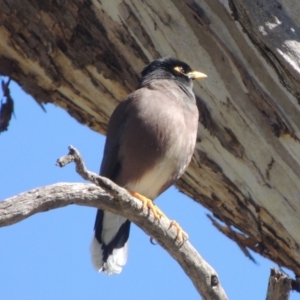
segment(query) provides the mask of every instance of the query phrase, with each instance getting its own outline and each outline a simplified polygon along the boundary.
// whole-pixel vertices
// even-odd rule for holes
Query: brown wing
[[[125,126],[126,122],[128,107],[132,101],[133,95],[134,94],[130,94],[126,99],[117,106],[113,113],[111,117],[108,125],[107,136],[104,150],[103,157],[100,170],[100,175],[104,176],[111,179],[111,180],[115,180],[121,167],[119,159],[119,152],[121,136]]]

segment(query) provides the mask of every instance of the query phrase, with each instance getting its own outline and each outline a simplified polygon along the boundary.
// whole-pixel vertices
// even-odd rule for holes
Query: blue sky
[[[93,232],[95,209],[82,207],[76,205],[35,215],[17,224],[0,229],[0,300],[64,299],[107,299],[111,300],[120,299],[199,299],[197,292],[181,268],[160,246],[151,244],[147,235],[134,224],[131,228],[128,262],[120,275],[107,276],[94,270],[90,261],[89,248]],[[0,200],[34,188],[61,182],[83,182],[71,164],[61,169],[55,166],[56,159],[68,152],[68,145],[73,145],[81,152],[88,168],[93,171],[98,172],[101,160],[105,137],[80,124],[60,108],[47,104],[45,113],[30,96],[24,93],[16,84],[11,83],[11,95],[15,101],[15,116],[12,120],[8,131],[0,134]],[[222,285],[230,299],[241,300],[265,299],[270,270],[275,264],[253,253],[253,255],[259,264],[255,264],[245,257],[236,244],[225,237],[214,228],[206,216],[208,211],[173,187],[157,199],[156,204],[172,219],[177,220],[189,235],[190,241],[200,253],[215,269],[219,275]],[[299,295],[292,293],[290,299],[299,299]]]

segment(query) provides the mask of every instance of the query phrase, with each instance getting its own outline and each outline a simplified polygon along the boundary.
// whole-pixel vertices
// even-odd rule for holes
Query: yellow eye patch
[[[184,74],[184,69],[182,67],[178,66],[177,66],[173,68],[175,69],[174,70],[178,72],[179,73]]]

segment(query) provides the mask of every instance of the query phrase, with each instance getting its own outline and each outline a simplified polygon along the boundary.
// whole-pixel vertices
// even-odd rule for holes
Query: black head
[[[202,78],[206,77],[206,75],[197,71],[193,71],[189,65],[177,59],[173,58],[162,58],[152,62],[144,68],[145,69],[141,72],[142,78],[142,82],[148,82],[157,79],[169,79],[174,80],[180,84],[190,87],[192,87],[192,80],[198,78]]]

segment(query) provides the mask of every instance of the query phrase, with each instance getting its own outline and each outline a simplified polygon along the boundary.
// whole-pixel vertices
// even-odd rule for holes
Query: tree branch
[[[267,295],[266,300],[288,300],[292,285],[292,279],[284,273],[273,268],[271,268],[271,272],[269,280]]]
[[[138,200],[134,198],[124,189],[119,187],[109,180],[87,170],[77,150],[70,146],[70,154],[57,160],[57,165],[62,166],[73,161],[75,162],[77,172],[84,178],[91,181],[97,185],[78,183],[61,183],[36,189],[23,193],[0,202],[0,227],[10,225],[21,221],[36,213],[43,212],[48,210],[62,207],[73,204],[98,208],[110,211],[124,216],[136,224],[159,243],[180,265],[192,281],[197,290],[204,299],[215,299],[221,300],[228,299],[223,289],[220,284],[218,276],[214,269],[205,261],[191,244],[187,241],[180,245],[176,238],[177,231],[170,225],[170,221],[164,218],[159,221],[154,222],[154,218],[151,212],[148,216],[148,211],[142,209],[142,203]]]

